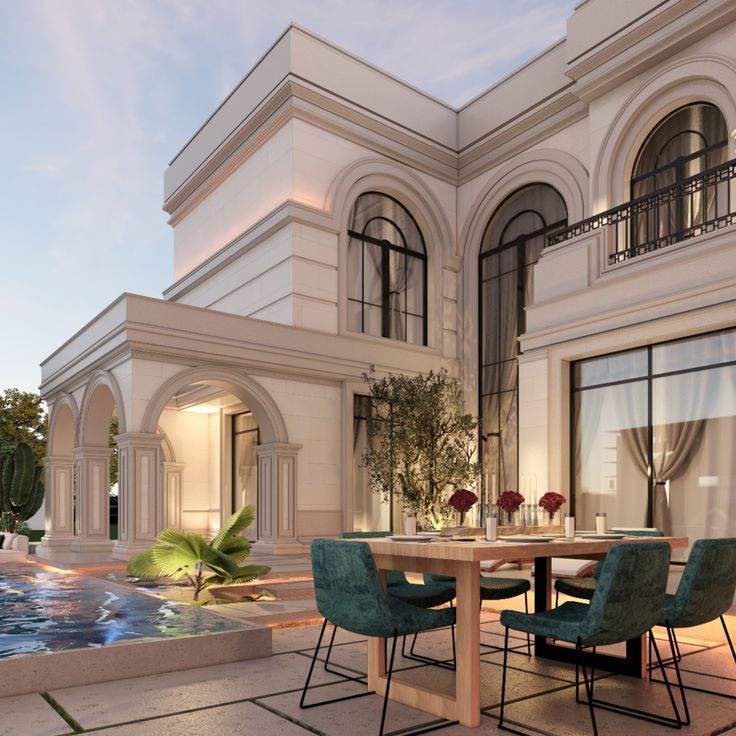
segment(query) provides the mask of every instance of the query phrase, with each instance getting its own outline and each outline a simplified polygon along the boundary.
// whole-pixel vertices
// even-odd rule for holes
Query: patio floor
[[[229,732],[264,735],[295,736],[309,733],[330,736],[373,736],[377,733],[382,699],[375,695],[303,711],[297,704],[320,627],[312,625],[273,630],[273,657],[246,662],[192,669],[0,700],[0,736],[57,736],[74,733],[103,733],[109,736],[172,736],[187,733],[215,734]],[[535,724],[539,733],[572,736],[591,733],[587,708],[574,702],[574,667],[530,659],[522,652],[510,656],[508,719]],[[736,671],[718,623],[688,631],[681,639],[686,682],[710,689],[715,688],[736,695]],[[694,692],[688,694],[694,725],[680,732],[702,736],[725,733],[736,735],[736,702],[712,695]],[[484,649],[481,668],[483,717],[480,730],[455,725],[438,732],[449,736],[496,733],[502,654]],[[601,673],[598,697],[666,712],[669,704],[664,686]],[[367,660],[365,639],[339,631],[331,662],[364,674]],[[600,733],[656,736],[673,730],[602,711],[597,713]],[[452,687],[452,672],[401,659],[398,665],[402,678],[431,683],[434,688]],[[427,714],[396,703],[388,705],[387,730],[414,727],[434,721]],[[359,691],[359,685],[344,682],[316,667],[313,683],[320,686],[310,696],[321,699]],[[449,631],[444,630],[421,635],[416,651],[448,659],[451,653]],[[498,613],[483,611],[483,641],[501,643]],[[736,631],[736,616],[729,616],[729,630]],[[523,651],[526,640],[516,639],[516,647]],[[708,678],[693,672],[710,672]]]

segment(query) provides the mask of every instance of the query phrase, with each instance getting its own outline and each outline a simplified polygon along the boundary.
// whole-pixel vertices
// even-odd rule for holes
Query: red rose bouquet
[[[509,515],[517,511],[519,507],[525,500],[524,496],[516,491],[507,490],[500,494],[500,495],[496,502],[497,506],[507,512]]]
[[[554,515],[566,501],[565,496],[555,492],[547,492],[539,499],[538,506],[549,512],[551,518]]]
[[[448,505],[460,513],[460,524],[463,524],[465,515],[478,500],[477,494],[469,490],[460,488],[455,490],[448,500]]]

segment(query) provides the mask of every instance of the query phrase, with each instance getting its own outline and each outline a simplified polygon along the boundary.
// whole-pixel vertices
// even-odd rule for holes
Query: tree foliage
[[[166,577],[175,580],[186,578],[194,589],[193,601],[198,601],[200,592],[212,584],[231,584],[247,582],[270,571],[269,567],[255,565],[239,566],[250,555],[251,543],[240,535],[253,521],[254,511],[252,506],[246,506],[233,514],[225,523],[215,538],[210,543],[199,535],[170,528],[163,531],[156,538],[158,542],[145,552],[133,556],[128,563],[128,574],[148,579]],[[206,570],[212,574],[205,575]]]
[[[0,454],[7,455],[13,453],[18,444],[25,443],[30,446],[37,464],[42,464],[46,451],[46,443],[48,424],[48,418],[41,398],[37,393],[26,392],[13,388],[8,388],[0,396]]]
[[[415,514],[422,524],[434,528],[447,524],[455,513],[447,503],[447,498],[458,486],[475,486],[480,468],[475,462],[477,422],[472,415],[465,413],[462,391],[458,381],[450,377],[445,369],[415,376],[391,375],[378,379],[372,371],[362,377],[368,384],[371,400],[371,413],[367,421],[368,449],[363,456],[363,465],[367,468],[371,488],[389,502],[392,494],[399,499],[405,511]]]

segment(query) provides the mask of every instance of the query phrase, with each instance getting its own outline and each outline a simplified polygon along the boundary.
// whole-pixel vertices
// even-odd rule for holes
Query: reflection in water
[[[122,640],[132,640],[150,637],[167,638],[207,633],[238,630],[243,626],[188,605],[165,601],[134,591],[121,588],[113,590],[109,583],[82,575],[48,572],[31,574],[4,565],[0,570],[0,658],[32,653],[53,652],[68,649],[105,646]]]

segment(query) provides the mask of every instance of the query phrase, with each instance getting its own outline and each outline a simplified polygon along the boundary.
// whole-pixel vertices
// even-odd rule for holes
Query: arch
[[[736,64],[728,58],[716,55],[705,55],[680,60],[669,65],[638,87],[619,108],[603,139],[592,173],[591,181],[594,212],[601,212],[629,200],[628,187],[637,154],[649,134],[664,117],[678,108],[694,102],[706,102],[717,106],[725,118],[727,130],[736,132]]]
[[[161,442],[162,458],[163,462],[176,462],[176,454],[172,443],[169,437],[163,428],[158,424],[156,431],[162,438]]]
[[[215,365],[203,365],[186,369],[176,374],[161,385],[148,402],[142,424],[142,432],[153,433],[157,432],[159,418],[170,398],[180,390],[193,383],[206,383],[227,391],[242,401],[253,413],[261,430],[263,444],[288,442],[288,435],[285,422],[277,405],[264,388],[252,378],[230,367]]]
[[[421,231],[426,249],[427,261],[427,348],[442,349],[442,314],[438,306],[441,301],[443,270],[446,266],[458,271],[460,262],[455,253],[453,231],[441,202],[431,188],[408,167],[377,157],[369,157],[355,162],[337,175],[331,184],[325,199],[325,208],[331,212],[334,227],[338,234],[338,317],[339,333],[344,334],[347,330],[347,251],[348,239],[347,232],[350,215],[355,201],[361,194],[371,191],[387,194],[397,200],[413,217]],[[366,339],[384,339],[365,335]]]
[[[346,228],[354,202],[360,194],[372,190],[392,195],[403,204],[417,221],[429,250],[433,249],[443,255],[442,262],[443,266],[445,248],[450,256],[453,251],[453,230],[440,200],[424,181],[410,168],[379,157],[369,157],[359,160],[342,170],[331,183],[325,198],[324,209],[332,214],[334,227],[341,233]]]
[[[461,310],[463,317],[460,354],[467,356],[463,369],[463,377],[469,406],[475,406],[478,387],[477,367],[478,363],[477,318],[479,308],[477,264],[484,233],[493,215],[501,204],[517,190],[531,184],[548,184],[558,191],[566,204],[569,222],[581,221],[589,211],[589,189],[588,172],[579,160],[566,152],[550,149],[542,149],[523,152],[499,168],[473,202],[469,210],[469,215],[462,229],[459,241],[462,245],[463,269],[463,302]]]
[[[111,371],[99,370],[92,375],[85,388],[80,414],[78,438],[80,446],[102,446],[107,447],[110,421],[114,410],[117,415],[119,434],[127,432],[124,405],[121,391],[117,381]]]
[[[47,456],[71,457],[77,440],[80,414],[77,402],[71,394],[63,392],[54,402],[50,412],[49,419],[47,442]]]

